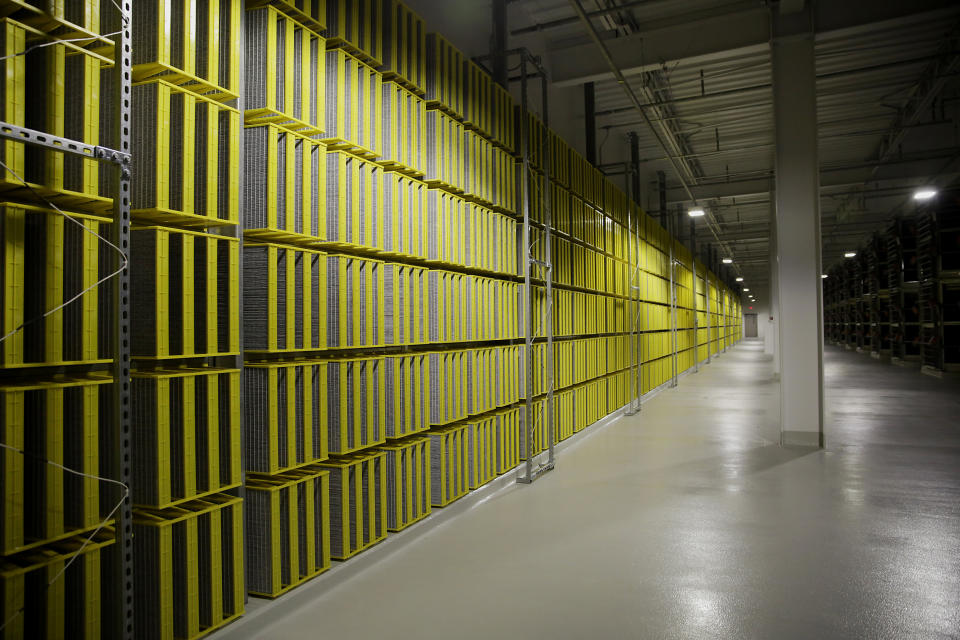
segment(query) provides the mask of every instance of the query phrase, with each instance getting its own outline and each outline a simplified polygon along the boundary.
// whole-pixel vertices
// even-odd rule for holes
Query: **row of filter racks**
[[[242,616],[248,596],[275,598],[510,471],[525,483],[553,466],[553,446],[733,344],[740,336],[740,308],[732,291],[548,126],[547,74],[529,51],[502,52],[520,72],[519,100],[398,0],[137,0],[4,0],[0,2],[0,129],[3,295],[0,311],[0,433],[2,638],[198,638]],[[540,83],[540,100],[529,97],[528,84]]]
[[[849,260],[829,271],[824,282],[825,334],[828,341],[903,364],[912,363],[928,373],[937,374],[960,369],[960,212],[956,192],[948,191],[938,195],[931,201],[918,206],[914,216],[896,218],[885,233],[877,234]]]

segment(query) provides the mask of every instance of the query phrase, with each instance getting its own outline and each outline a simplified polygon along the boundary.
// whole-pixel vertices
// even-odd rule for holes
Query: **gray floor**
[[[217,638],[642,638],[960,638],[960,388],[955,382],[937,380],[830,347],[826,355],[828,426],[826,451],[787,450],[777,446],[777,384],[771,381],[771,366],[758,342],[746,342],[645,404],[642,413],[589,433],[560,457],[558,469],[527,488],[512,485],[460,506],[458,515],[384,548],[361,568],[360,558],[270,604],[252,599],[248,616],[213,636]]]

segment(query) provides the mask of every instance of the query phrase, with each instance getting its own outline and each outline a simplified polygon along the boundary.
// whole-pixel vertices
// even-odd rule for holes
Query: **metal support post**
[[[706,341],[707,347],[706,364],[711,363],[712,343],[711,337],[712,325],[710,295],[709,269],[711,248],[709,244],[706,246],[707,258],[705,262],[704,281],[707,338]]]
[[[520,49],[521,115],[521,139],[522,163],[521,198],[523,210],[523,253],[524,275],[524,378],[525,384],[524,431],[523,435],[525,461],[516,481],[520,483],[529,484],[542,474],[554,468],[555,457],[553,413],[554,389],[553,362],[552,274],[551,253],[552,198],[549,174],[545,181],[546,192],[540,200],[545,203],[544,217],[545,227],[542,241],[546,243],[544,261],[536,260],[531,251],[531,227],[530,132],[529,119],[525,117],[529,110],[528,91],[528,64],[533,63],[541,82],[541,97],[544,125],[544,135],[549,122],[546,72],[535,58],[525,49]],[[534,467],[533,434],[535,417],[533,376],[535,339],[533,319],[534,307],[534,294],[531,270],[534,266],[540,269],[545,283],[544,319],[547,352],[546,356],[544,426],[547,442],[547,461]]]
[[[119,619],[115,621],[114,637],[132,639],[134,632],[133,589],[133,532],[131,480],[130,349],[130,281],[129,268],[125,268],[112,281],[112,298],[117,306],[111,336],[113,360],[113,410],[116,417],[117,443],[113,453],[114,459],[113,467],[119,475],[119,479],[128,489],[118,514],[116,527],[120,557],[113,573],[114,584],[120,593],[114,595],[118,603]],[[112,160],[111,185],[114,196],[114,222],[111,226],[111,241],[128,257],[130,248],[131,164],[130,160],[131,146],[130,121],[132,111],[131,98],[132,55],[132,0],[121,0],[113,5],[120,10],[118,40],[116,48],[114,94],[111,98],[116,106],[115,136],[116,150],[125,158],[119,162]],[[115,262],[118,269],[126,258],[118,255]]]
[[[585,131],[586,160],[592,165],[597,166],[596,124],[595,95],[595,86],[593,82],[588,82],[583,85],[584,95]]]

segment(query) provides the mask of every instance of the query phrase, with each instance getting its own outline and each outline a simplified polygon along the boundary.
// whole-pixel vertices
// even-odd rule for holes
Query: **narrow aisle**
[[[837,427],[845,444],[821,453],[777,447],[777,383],[771,381],[771,364],[758,341],[741,344],[646,403],[641,413],[590,432],[561,454],[557,471],[528,486],[509,485],[459,516],[389,548],[376,563],[356,573],[341,571],[319,578],[270,604],[251,599],[248,615],[213,638],[502,638],[675,638],[946,637],[960,629],[960,543],[960,461],[957,448],[916,454],[952,457],[954,470],[928,479],[941,487],[939,501],[914,510],[909,501],[887,502],[883,465],[872,465],[873,448],[849,444],[865,434],[865,425]],[[828,353],[828,383],[859,368],[863,355]],[[832,415],[846,422],[856,421],[838,395],[831,394]],[[957,398],[946,393],[934,402]]]

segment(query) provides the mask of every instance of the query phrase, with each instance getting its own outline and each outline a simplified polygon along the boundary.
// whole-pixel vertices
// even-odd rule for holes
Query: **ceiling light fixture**
[[[824,279],[828,278],[828,275],[827,274],[823,274],[822,273],[821,278]]]
[[[937,190],[930,188],[922,188],[914,192],[913,199],[917,201],[926,201],[931,199],[937,195]]]
[[[736,282],[743,282],[744,278],[742,277],[738,277],[734,280],[736,280]]]
[[[705,215],[705,211],[701,208],[693,208],[688,211],[688,215],[691,217],[701,217]]]
[[[845,258],[852,258],[856,256],[858,254],[855,252],[850,251],[852,252],[845,252],[844,255]]]
[[[733,262],[734,261],[730,258],[725,258],[721,261],[725,264],[732,264]]]
[[[744,288],[743,290],[744,292],[748,292],[751,290],[748,288]]]

